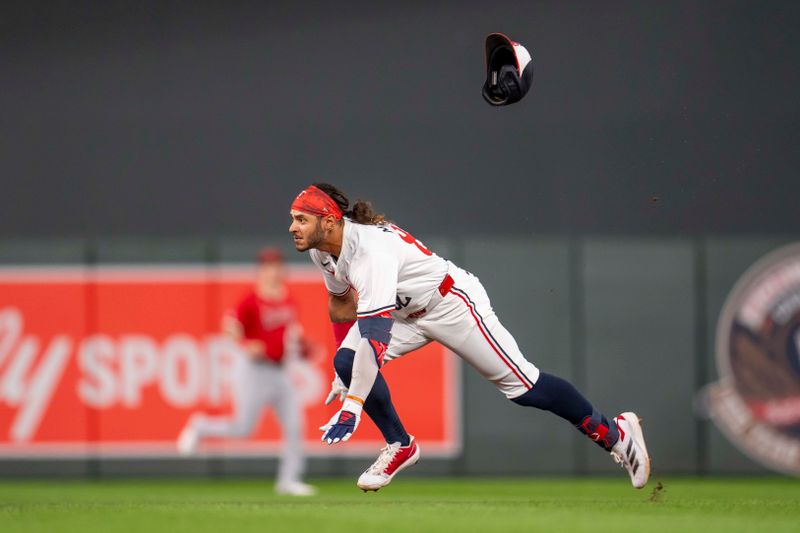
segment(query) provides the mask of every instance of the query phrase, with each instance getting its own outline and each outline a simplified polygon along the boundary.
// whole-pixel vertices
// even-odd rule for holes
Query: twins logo
[[[718,325],[716,347],[720,381],[705,388],[704,395],[709,414],[720,429],[733,443],[752,458],[771,468],[800,476],[800,244],[778,249],[758,262],[742,276],[725,302]]]

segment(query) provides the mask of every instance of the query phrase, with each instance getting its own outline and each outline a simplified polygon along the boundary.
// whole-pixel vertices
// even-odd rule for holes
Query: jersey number
[[[424,255],[429,256],[434,254],[421,242],[412,235],[393,224],[388,224],[394,231],[404,242],[415,245]]]

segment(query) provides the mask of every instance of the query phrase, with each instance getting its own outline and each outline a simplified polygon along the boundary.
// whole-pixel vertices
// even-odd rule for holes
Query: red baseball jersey
[[[236,311],[236,317],[242,326],[244,339],[263,341],[266,347],[265,357],[276,362],[280,362],[285,354],[286,335],[288,327],[296,318],[295,304],[288,295],[281,299],[263,299],[252,291],[238,305]]]

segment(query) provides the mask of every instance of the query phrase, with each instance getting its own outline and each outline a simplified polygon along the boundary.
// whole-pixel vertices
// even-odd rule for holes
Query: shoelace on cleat
[[[624,469],[626,466],[625,461],[621,454],[612,451],[610,453],[614,461],[618,464]]]
[[[621,453],[620,453],[611,450],[610,454],[615,462],[632,475],[635,473],[635,467],[634,462],[637,460],[636,457],[627,458]],[[638,450],[635,445],[632,447],[634,455],[638,454]]]
[[[381,449],[381,453],[375,462],[370,467],[367,472],[371,474],[382,474],[386,468],[390,465],[400,447],[399,442],[394,444],[387,444],[387,446]]]

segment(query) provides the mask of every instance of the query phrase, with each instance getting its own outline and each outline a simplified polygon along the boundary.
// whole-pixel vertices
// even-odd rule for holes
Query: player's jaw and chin
[[[321,221],[321,217],[313,216],[313,228],[309,231],[308,235],[303,235],[301,224],[296,226],[294,222],[290,227],[290,231],[293,237],[295,247],[297,251],[302,252],[309,250],[318,248],[325,240],[325,232],[322,227]],[[305,224],[308,226],[312,226],[312,224]]]

